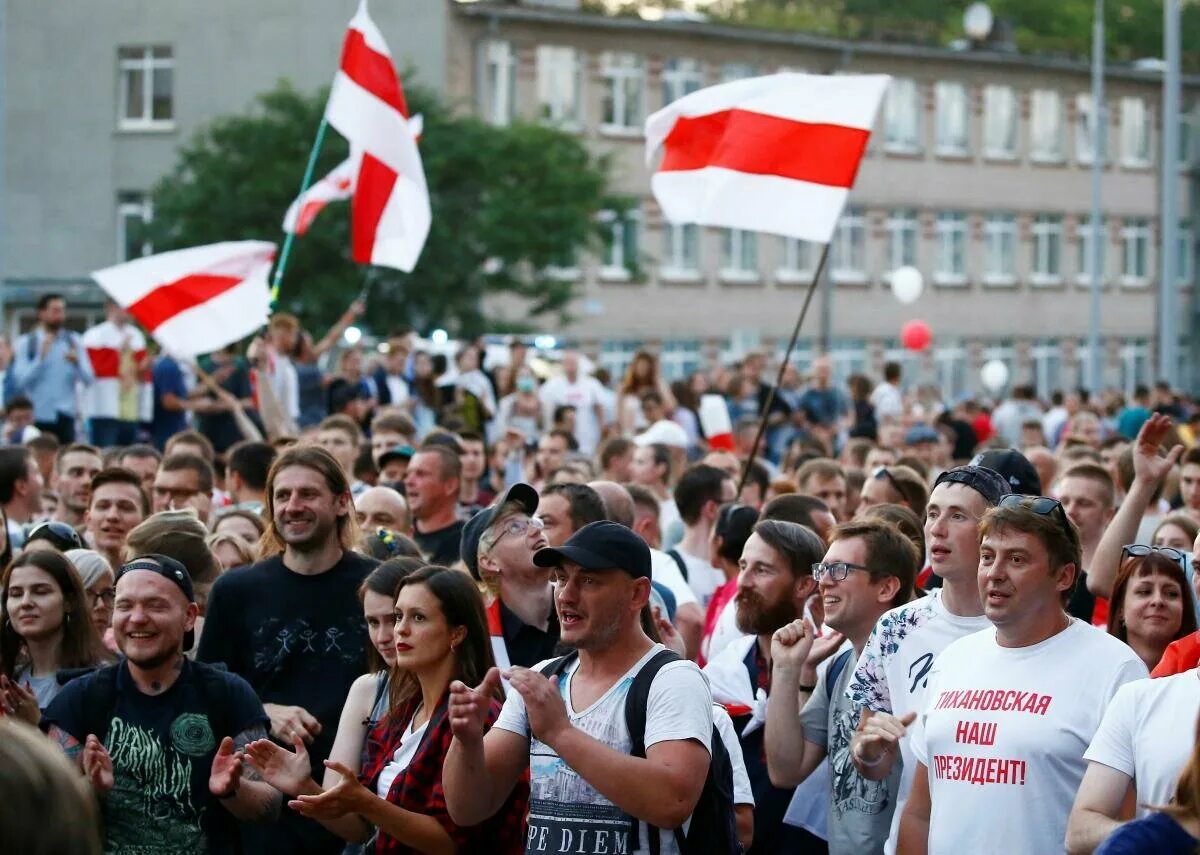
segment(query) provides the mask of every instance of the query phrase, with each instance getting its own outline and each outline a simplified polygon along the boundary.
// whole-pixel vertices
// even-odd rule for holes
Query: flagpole
[[[770,389],[761,412],[756,437],[742,472],[738,486],[736,496],[740,497],[745,486],[756,457],[758,448],[765,434],[768,417],[776,396],[777,389],[781,386],[790,357],[797,343],[803,323],[824,270],[830,250],[830,243],[825,243],[816,269],[806,294],[803,305],[796,322],[787,348],[780,363],[775,383]]]
[[[327,117],[323,115],[312,146],[304,173],[298,198],[302,196],[308,190],[311,183],[316,164],[328,126]],[[277,305],[279,298],[281,285],[295,237],[295,230],[287,231],[281,250],[279,260],[274,273],[271,291],[271,300],[272,306]]]

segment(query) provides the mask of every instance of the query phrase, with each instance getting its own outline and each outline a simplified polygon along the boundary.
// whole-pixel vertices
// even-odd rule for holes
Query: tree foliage
[[[577,138],[540,124],[518,123],[502,129],[453,112],[428,92],[409,86],[407,94],[411,112],[423,115],[424,128],[420,144],[434,215],[428,240],[413,274],[374,266],[365,325],[377,333],[406,323],[424,331],[439,326],[466,337],[497,328],[483,317],[482,297],[503,291],[528,300],[530,316],[565,313],[575,285],[544,275],[545,267],[570,263],[579,251],[600,240],[595,213],[606,206],[607,163],[591,154]],[[216,118],[182,148],[175,171],[160,181],[153,193],[155,216],[148,236],[157,251],[235,239],[282,240],[281,223],[285,210],[296,196],[327,93],[302,94],[283,83],[260,97],[253,113]],[[316,326],[331,323],[361,289],[367,269],[350,260],[350,210],[348,202],[327,206],[306,234],[295,239],[282,288],[281,306]],[[318,159],[313,179],[321,177],[347,156],[347,142],[330,128]]]

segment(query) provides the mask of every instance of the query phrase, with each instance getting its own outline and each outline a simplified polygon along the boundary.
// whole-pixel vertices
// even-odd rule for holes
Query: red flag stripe
[[[206,302],[235,287],[245,280],[244,276],[221,275],[200,273],[186,276],[180,279],[159,286],[134,303],[127,307],[127,311],[152,333],[159,326],[182,312]]]
[[[108,347],[86,349],[95,375],[98,379],[103,378],[114,378],[119,376],[119,365],[120,355],[117,349]]]
[[[378,226],[397,180],[398,174],[385,164],[369,154],[363,154],[355,193],[352,203],[352,254],[355,262],[365,264],[371,262]]]
[[[714,166],[751,174],[770,175],[836,187],[851,188],[869,139],[869,131],[837,125],[806,123],[739,109],[732,109],[700,116],[678,118],[665,141],[665,155],[659,171],[682,171]]]
[[[340,64],[341,70],[354,82],[407,117],[408,111],[395,68],[390,57],[379,53],[370,47],[360,31],[351,28],[347,32]]]

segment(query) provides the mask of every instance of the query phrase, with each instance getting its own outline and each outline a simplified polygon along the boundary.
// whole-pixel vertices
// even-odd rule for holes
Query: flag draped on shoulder
[[[766,232],[828,244],[855,180],[880,103],[891,78],[883,75],[817,75],[782,73],[721,84],[686,95],[646,119],[647,162],[662,147],[663,157],[651,183],[654,194],[668,221]]]
[[[151,255],[92,273],[95,281],[173,356],[188,358],[220,349],[251,334],[266,323],[271,305],[268,278],[275,255],[275,244],[261,241],[237,241],[220,243]]]
[[[360,153],[352,204],[352,254],[355,261],[393,267],[407,272],[413,270],[427,237],[431,221],[430,203],[422,164],[404,96],[389,49],[369,15],[366,0],[362,1],[348,28],[339,65],[326,108],[326,120],[350,142],[352,151]]]

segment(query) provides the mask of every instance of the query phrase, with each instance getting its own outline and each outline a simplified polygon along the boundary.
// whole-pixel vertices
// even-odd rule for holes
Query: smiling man
[[[321,447],[297,444],[282,452],[269,471],[264,512],[268,527],[260,546],[264,560],[223,574],[211,589],[198,658],[205,662],[224,662],[230,672],[243,676],[259,694],[270,720],[272,737],[287,745],[298,737],[307,742],[314,778],[323,777],[323,763],[331,750],[341,710],[352,683],[364,671],[367,634],[357,590],[377,562],[352,550],[357,534],[347,475],[335,459]],[[316,823],[286,810],[276,824],[244,827],[243,841],[246,852],[340,853],[343,843]]]
[[[130,531],[145,519],[150,513],[150,500],[142,489],[140,477],[130,470],[119,467],[111,467],[102,470],[92,479],[90,489],[90,503],[85,518],[87,535],[96,550],[104,555],[111,567],[121,567],[125,542]]]

